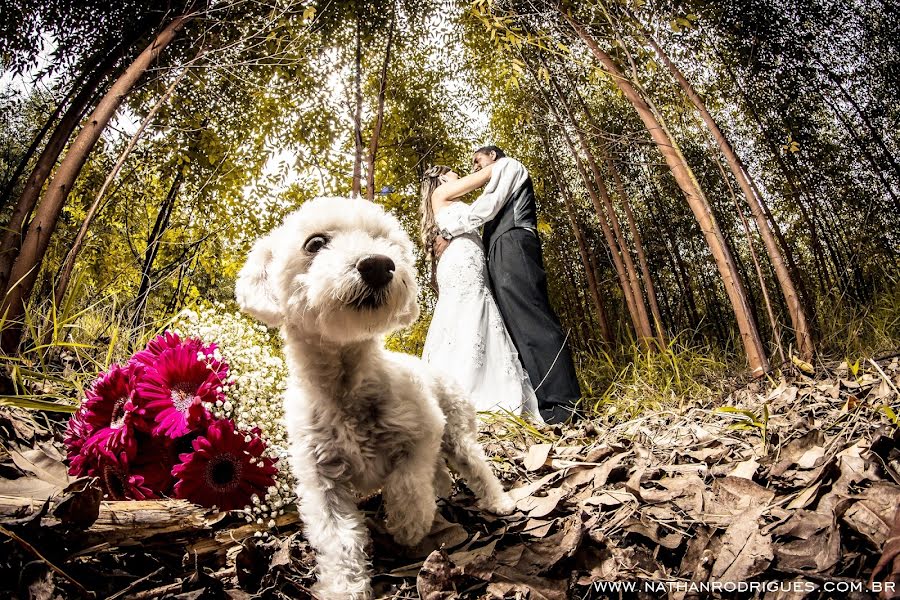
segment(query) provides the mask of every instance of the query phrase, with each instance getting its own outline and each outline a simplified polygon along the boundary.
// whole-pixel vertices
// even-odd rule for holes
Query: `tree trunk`
[[[641,237],[636,227],[630,203],[625,193],[621,178],[613,160],[604,142],[601,139],[600,144],[601,154],[614,181],[618,193],[623,204],[635,244],[635,249],[639,259],[646,289],[647,297],[656,326],[657,339],[661,347],[666,347],[666,341],[663,324],[661,319],[656,291],[648,267]],[[576,99],[589,124],[596,133],[601,135],[605,133],[596,121],[568,72],[564,72]]]
[[[60,307],[70,280],[74,265],[82,247],[88,231],[99,209],[109,187],[117,178],[126,160],[142,135],[146,128],[169,98],[178,84],[186,74],[189,69],[185,68],[171,84],[143,120],[125,148],[118,158],[113,168],[105,180],[85,216],[83,222],[61,267],[54,293],[55,304]]]
[[[782,159],[779,150],[767,134],[766,128],[752,100],[728,65],[724,57],[714,44],[710,44],[717,57],[722,64],[732,84],[742,97],[745,107],[760,129],[760,134],[764,143],[768,146],[771,154],[779,165],[780,169],[790,191],[791,201],[800,202],[800,195],[804,193],[795,182],[792,175]],[[760,203],[767,220],[773,224],[773,232],[777,238],[786,259],[791,279],[797,285],[801,300],[801,304],[809,309],[809,316],[815,328],[815,305],[806,287],[802,273],[795,261],[794,254],[766,203]],[[755,198],[763,198],[754,179],[748,178]]]
[[[72,100],[87,87],[90,93],[88,99],[92,96],[99,84],[95,80],[108,74],[109,70],[102,65],[110,67],[116,63],[118,54],[126,42],[122,42],[113,48],[105,48],[93,55],[79,67],[79,73],[65,97],[60,101],[53,113],[46,121],[17,165],[15,170],[6,182],[0,195],[0,209],[5,208],[12,200],[11,196],[17,181],[27,167],[31,159],[37,151],[47,134],[67,108]],[[76,111],[80,114],[85,110],[83,106]]]
[[[764,199],[756,194],[748,172],[717,122],[708,110],[704,101],[677,66],[663,50],[652,36],[644,31],[643,36],[669,70],[684,92],[694,105],[718,145],[750,208],[760,234],[774,268],[780,286],[788,307],[797,342],[798,352],[804,360],[811,360],[814,350],[814,346],[805,309],[773,232],[779,226],[774,221],[770,224],[763,209]]]
[[[86,124],[72,143],[55,174],[28,230],[10,276],[8,288],[0,312],[5,316],[7,325],[0,341],[0,349],[8,353],[13,352],[21,340],[22,330],[20,321],[33,289],[58,219],[72,187],[96,142],[128,93],[177,33],[195,15],[187,14],[176,18],[167,25],[116,81],[97,105]]]
[[[605,156],[609,171],[612,175],[617,191],[626,214],[630,232],[631,232],[642,273],[648,301],[654,320],[657,339],[662,349],[667,345],[656,292],[644,249],[643,242],[635,221],[630,202],[626,194],[622,180],[611,156]]]
[[[92,76],[84,85],[68,107],[45,145],[24,185],[0,240],[0,290],[7,290],[10,274],[19,252],[27,227],[26,225],[39,198],[42,189],[53,168],[98,88],[115,66],[115,57],[111,54],[109,58]]]
[[[781,339],[781,331],[774,314],[765,279],[756,252],[750,227],[748,222],[738,202],[736,194],[718,157],[714,155],[713,160],[718,167],[726,184],[737,214],[739,215],[746,237],[749,250],[754,267],[759,283],[771,329],[782,363],[787,362]]]
[[[384,60],[382,65],[379,91],[377,101],[377,109],[376,118],[370,141],[367,159],[367,191],[366,196],[369,201],[375,200],[375,163],[381,131],[382,129],[388,71],[391,55],[391,50],[394,33],[396,16],[393,16],[390,22]]]
[[[749,367],[754,376],[761,376],[770,368],[762,342],[747,301],[747,297],[735,265],[707,200],[674,139],[664,125],[632,83],[627,80],[612,59],[598,45],[585,28],[560,8],[561,13],[585,43],[635,109],[667,163],[675,179],[683,193],[703,232],[717,267],[734,312]]]
[[[152,276],[153,266],[157,256],[161,239],[169,227],[171,216],[184,178],[180,170],[172,182],[169,191],[159,209],[153,228],[149,237],[141,269],[141,280],[135,302],[135,306],[132,316],[132,328],[137,329],[142,325],[143,314],[147,304],[152,286]]]
[[[17,182],[25,170],[51,128],[56,123],[64,109],[68,106],[71,99],[88,74],[83,72],[76,81],[73,87],[68,93],[57,105],[54,111],[45,121],[41,128],[34,137],[30,145],[18,161],[13,171],[6,180],[0,193],[0,211],[10,204],[13,191]]]
[[[615,242],[623,260],[624,270],[631,292],[638,321],[636,325],[639,341],[646,347],[651,348],[649,340],[653,338],[652,330],[644,301],[642,288],[625,238],[622,233],[620,225],[604,178],[582,131],[575,120],[573,112],[565,99],[565,95],[553,76],[549,76],[551,83],[578,138],[580,146],[593,176],[597,191],[603,203],[611,224]],[[554,108],[554,115],[558,116]]]
[[[563,199],[569,221],[576,239],[585,273],[591,298],[593,302],[603,341],[609,346],[613,345],[614,339],[602,301],[590,258],[590,251],[577,220],[568,186],[560,175],[554,161],[553,157],[549,156],[550,149],[547,143],[548,162],[552,175]]]
[[[630,283],[625,271],[619,251],[618,245],[607,221],[606,215],[595,188],[591,183],[590,178],[565,127],[561,121],[555,108],[545,95],[545,100],[560,129],[567,146],[573,157],[575,164],[590,197],[612,258],[614,267],[618,277],[627,309],[637,336],[641,338],[642,329]]]
[[[361,37],[361,21],[357,5],[356,12],[355,53],[354,104],[354,160],[353,164],[351,197],[357,198],[361,197],[361,170],[363,146],[362,133],[362,105],[363,101],[362,88],[362,60]]]

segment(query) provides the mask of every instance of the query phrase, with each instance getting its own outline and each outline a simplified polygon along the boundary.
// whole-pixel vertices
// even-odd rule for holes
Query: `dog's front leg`
[[[439,451],[439,440],[432,439],[415,446],[403,456],[386,480],[383,491],[387,514],[386,527],[398,543],[407,546],[414,546],[430,532],[436,511],[435,475],[436,467],[435,457]]]
[[[370,565],[364,550],[369,540],[363,517],[357,506],[357,498],[348,482],[328,477],[318,466],[313,454],[308,448],[295,448],[292,452],[292,465],[298,479],[299,513],[304,525],[304,532],[317,557],[317,583],[313,591],[323,600],[367,600],[372,597]]]

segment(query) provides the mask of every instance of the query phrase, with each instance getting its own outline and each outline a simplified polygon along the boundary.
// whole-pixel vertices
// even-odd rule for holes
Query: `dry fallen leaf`
[[[711,579],[722,581],[743,581],[756,576],[765,571],[773,559],[771,536],[760,534],[758,520],[767,509],[764,505],[748,509],[736,516],[733,523],[726,530],[722,539],[722,546],[712,569]]]
[[[546,463],[553,444],[535,444],[530,447],[527,454],[524,459],[523,463],[527,471],[535,471],[541,468]]]

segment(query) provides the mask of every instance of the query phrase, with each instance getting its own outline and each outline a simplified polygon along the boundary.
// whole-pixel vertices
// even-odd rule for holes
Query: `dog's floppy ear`
[[[243,311],[251,315],[270,326],[276,327],[281,325],[284,317],[276,291],[274,277],[274,257],[273,252],[277,243],[277,230],[256,241],[248,256],[247,260],[238,275],[235,292],[237,301]]]

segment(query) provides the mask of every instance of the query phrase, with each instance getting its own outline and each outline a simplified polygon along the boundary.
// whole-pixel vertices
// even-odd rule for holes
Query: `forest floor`
[[[482,442],[516,501],[518,511],[506,518],[480,513],[469,490],[458,486],[450,500],[442,500],[432,534],[415,549],[398,547],[385,532],[379,495],[361,501],[371,533],[375,591],[380,597],[437,599],[464,598],[619,598],[763,597],[768,598],[875,597],[867,583],[876,569],[875,581],[900,581],[900,426],[891,408],[899,405],[900,364],[897,355],[855,365],[835,365],[810,376],[794,369],[780,377],[741,384],[702,405],[650,412],[625,422],[583,421],[574,426],[530,430],[513,420],[500,418],[484,423]],[[286,512],[272,531],[180,501],[104,502],[86,481],[68,481],[59,443],[64,422],[36,413],[0,408],[0,593],[21,598],[64,598],[92,595],[103,598],[307,598],[313,580],[314,554],[305,541],[295,512]],[[70,486],[47,502],[31,499]],[[613,590],[606,582],[629,582],[636,587]]]

